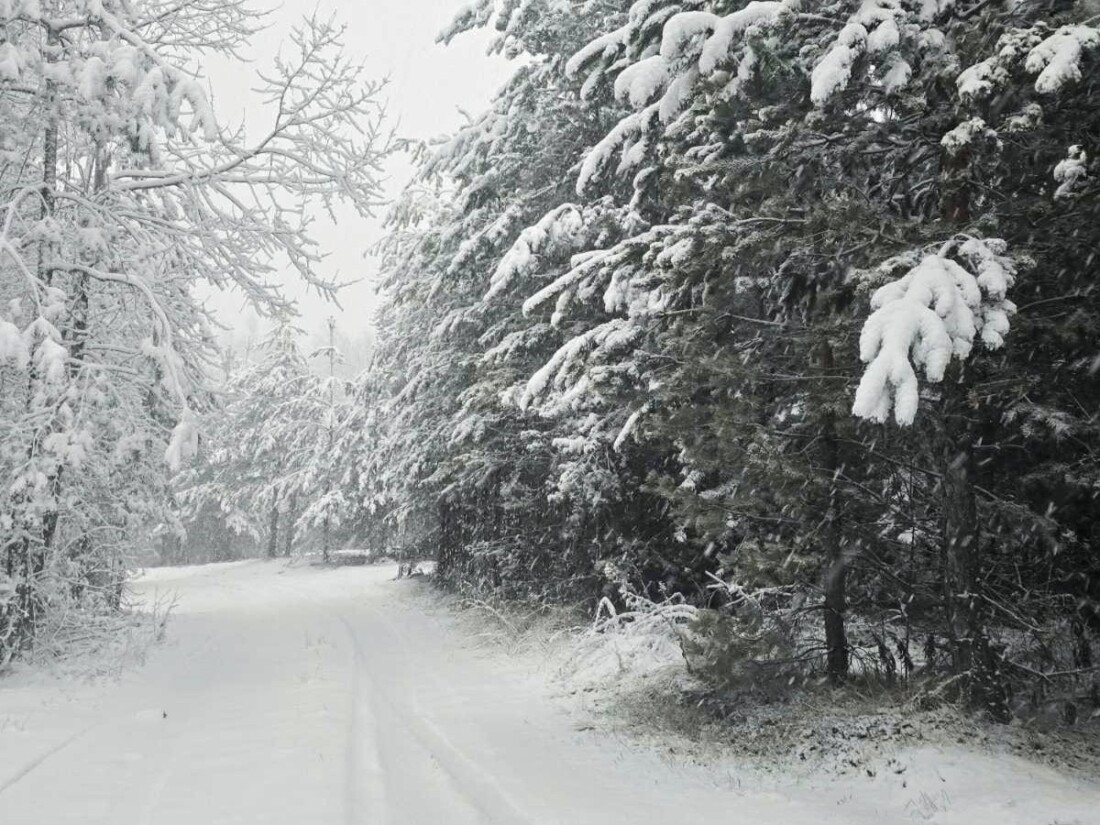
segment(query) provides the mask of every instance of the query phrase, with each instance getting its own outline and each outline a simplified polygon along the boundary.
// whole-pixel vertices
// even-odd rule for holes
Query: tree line
[[[359,503],[362,525],[390,524],[389,538],[436,558],[440,582],[505,598],[596,602],[602,598],[686,599],[707,609],[698,655],[719,684],[739,658],[774,676],[931,676],[938,689],[1002,719],[1047,697],[1096,703],[1098,447],[1100,399],[1100,307],[1095,278],[1100,211],[1095,159],[1100,151],[1100,33],[1091,4],[800,0],[589,0],[567,4],[482,0],[464,11],[441,39],[486,26],[518,67],[490,107],[448,140],[420,149],[418,171],[389,218],[376,358],[354,391],[361,417],[343,440],[345,495]]]
[[[270,277],[279,260],[325,291],[303,204],[343,197],[366,215],[378,201],[377,162],[388,148],[378,126],[377,85],[363,84],[331,25],[309,20],[267,84],[278,111],[270,134],[253,141],[218,124],[194,72],[195,55],[239,49],[255,28],[244,5],[226,0],[195,4],[14,0],[0,7],[0,179],[2,198],[0,347],[3,573],[0,577],[0,656],[14,655],[58,606],[109,600],[130,556],[154,529],[183,541],[186,526],[243,532],[276,556],[297,540],[324,550],[351,541],[391,554],[434,558],[439,583],[485,596],[543,602],[694,605],[692,667],[718,687],[732,687],[743,672],[772,679],[924,679],[931,693],[966,702],[1000,720],[1047,701],[1100,704],[1094,657],[1100,587],[1097,549],[1100,310],[1094,274],[1099,243],[1100,31],[1091,1],[1003,4],[905,0],[476,0],[442,33],[443,42],[484,27],[517,68],[488,108],[444,140],[412,147],[418,169],[387,217],[374,356],[353,382],[310,364],[289,322],[278,323],[253,360],[220,366],[210,318],[191,290],[195,283],[234,284],[274,317],[290,313]]]
[[[328,295],[336,289],[319,268],[322,255],[311,235],[310,209],[342,202],[367,216],[379,201],[379,163],[389,147],[380,127],[380,84],[363,79],[358,65],[343,52],[341,26],[314,16],[294,28],[280,58],[257,78],[256,91],[266,102],[267,128],[259,135],[218,116],[201,64],[209,57],[239,58],[265,21],[245,0],[3,0],[0,14],[0,478],[0,667],[27,649],[42,631],[119,607],[128,566],[149,545],[153,531],[179,531],[175,476],[198,447],[204,413],[217,409],[217,321],[199,296],[199,288],[232,289],[266,315],[293,312],[278,283],[287,271]]]

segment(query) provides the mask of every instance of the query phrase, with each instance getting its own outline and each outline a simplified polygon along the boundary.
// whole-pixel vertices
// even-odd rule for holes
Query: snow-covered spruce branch
[[[640,168],[661,132],[673,125],[705,82],[716,88],[709,93],[716,102],[740,96],[758,71],[759,57],[752,45],[753,36],[791,20],[811,18],[828,24],[820,43],[821,52],[808,70],[812,103],[821,108],[853,85],[862,65],[873,66],[871,83],[880,93],[893,94],[907,87],[912,77],[911,53],[939,46],[924,33],[938,6],[931,2],[909,7],[894,0],[865,0],[846,20],[802,14],[798,0],[753,0],[740,9],[725,15],[703,10],[681,11],[662,18],[647,0],[640,0],[631,7],[626,25],[598,37],[570,57],[564,67],[571,78],[589,72],[581,91],[583,98],[609,74],[615,74],[614,94],[637,110],[621,120],[584,156],[576,188],[581,195],[611,166],[614,153],[619,152],[618,175]],[[1085,24],[1064,25],[1052,32],[1045,23],[1028,28],[1012,29],[1001,37],[993,56],[964,69],[957,77],[958,93],[965,101],[988,97],[1010,84],[1015,70],[1034,76],[1034,91],[1047,96],[1080,79],[1086,55],[1100,47],[1100,28]]]
[[[490,279],[490,288],[483,299],[488,301],[505,291],[514,278],[533,269],[536,264],[535,256],[563,248],[569,251],[585,225],[584,214],[577,206],[567,203],[552,210],[535,224],[523,230],[518,238],[500,261]]]
[[[952,358],[968,359],[977,336],[989,350],[1002,347],[1015,306],[1006,296],[1015,279],[1016,264],[1007,254],[1003,240],[968,238],[948,242],[935,254],[924,256],[899,279],[877,289],[871,298],[872,313],[864,324],[860,339],[860,358],[868,365],[857,390],[852,410],[855,416],[881,422],[886,420],[893,408],[895,421],[905,426],[913,423],[919,403],[918,367],[932,383],[941,381]],[[894,269],[897,259],[885,263],[881,269]]]
[[[659,44],[648,45],[654,19],[650,3],[642,1],[632,6],[626,25],[589,43],[566,62],[566,73],[574,77],[587,67],[590,72],[581,94],[586,94],[608,71],[619,70],[613,86],[616,98],[630,103],[637,111],[621,120],[585,157],[577,180],[577,192],[582,194],[610,164],[613,153],[621,152],[616,174],[624,174],[640,166],[658,132],[677,118],[685,109],[699,84],[723,77],[722,97],[737,97],[743,84],[753,76],[758,58],[748,41],[753,33],[764,28],[798,5],[790,0],[753,0],[741,9],[725,15],[696,10],[672,14],[661,26]]]

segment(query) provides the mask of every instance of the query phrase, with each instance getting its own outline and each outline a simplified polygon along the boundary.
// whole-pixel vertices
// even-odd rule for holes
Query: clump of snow
[[[963,122],[945,134],[941,140],[941,144],[948,153],[953,155],[957,154],[963,149],[969,146],[979,137],[996,138],[996,133],[988,127],[983,119],[979,117],[975,117]]]
[[[34,365],[37,374],[46,385],[60,386],[64,382],[68,353],[67,349],[63,346],[61,333],[46,317],[48,306],[43,315],[31,323],[23,333],[23,341]]]
[[[1016,267],[1006,255],[1007,245],[999,239],[979,240],[971,237],[960,246],[958,253],[969,265],[970,270],[976,273],[977,283],[982,293],[981,318],[977,324],[983,344],[991,350],[1000,349],[1010,328],[1009,317],[1016,312],[1015,304],[1007,299],[1007,292],[1015,281]]]
[[[866,44],[867,33],[865,28],[857,23],[850,23],[843,28],[830,49],[815,67],[811,75],[811,98],[815,104],[821,105],[827,102],[833,95],[847,87],[853,66]]]
[[[23,59],[17,47],[10,42],[0,43],[0,81],[9,81],[13,82],[18,81],[22,71],[23,65]]]
[[[192,410],[185,408],[181,413],[179,421],[173,429],[168,446],[165,453],[165,460],[171,470],[178,471],[188,459],[196,453],[198,445],[198,428],[196,419]]]
[[[855,62],[865,52],[872,54],[885,54],[897,48],[902,39],[897,20],[904,14],[897,0],[863,0],[857,12],[853,14],[811,73],[811,99],[817,105],[823,105],[836,94],[847,88]]]
[[[882,77],[883,86],[887,92],[895,92],[907,86],[912,75],[912,67],[907,61],[899,57],[895,56],[889,63],[887,69],[883,72]]]
[[[1043,108],[1038,104],[1033,102],[1026,105],[1015,114],[1006,118],[1001,126],[1001,130],[1007,133],[1025,132],[1034,129],[1043,121]]]
[[[1060,90],[1064,85],[1081,79],[1081,63],[1085,51],[1100,46],[1100,29],[1082,24],[1062,27],[1033,48],[1027,56],[1025,67],[1030,73],[1038,74],[1035,85],[1036,91],[1043,94],[1053,94]]]
[[[954,6],[954,0],[921,0],[920,19],[926,21],[932,21],[941,14]]]
[[[26,343],[21,332],[17,326],[9,321],[0,318],[0,364],[6,364],[20,370],[24,369],[29,365],[30,355]]]
[[[1073,145],[1068,150],[1067,157],[1058,163],[1054,169],[1053,176],[1059,185],[1054,195],[1055,200],[1070,197],[1075,191],[1088,178],[1087,163],[1087,155],[1084,149],[1078,145]]]
[[[618,99],[628,101],[636,108],[646,105],[668,83],[671,67],[667,59],[658,53],[631,65],[619,74],[614,85],[614,92]]]
[[[883,422],[893,408],[895,421],[903,426],[913,423],[919,400],[919,385],[915,368],[922,368],[928,381],[940,382],[952,357],[967,359],[979,331],[984,344],[992,350],[1002,345],[1015,307],[1005,296],[1015,277],[1015,266],[1005,254],[1005,242],[995,239],[968,239],[955,250],[969,269],[943,252],[926,256],[901,278],[878,289],[870,300],[873,312],[864,325],[860,339],[860,359],[868,364],[858,387],[852,410],[855,416]]]
[[[993,90],[995,82],[1000,79],[996,58],[989,58],[969,67],[959,74],[956,83],[960,97],[964,99],[981,97],[987,95]]]

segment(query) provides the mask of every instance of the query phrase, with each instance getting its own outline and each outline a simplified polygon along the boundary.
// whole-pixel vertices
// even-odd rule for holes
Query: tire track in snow
[[[349,737],[345,753],[345,825],[367,824],[369,816],[375,825],[381,825],[386,807],[386,794],[385,776],[377,746],[368,751],[367,742],[378,743],[376,719],[371,710],[363,679],[365,664],[362,652],[349,623],[339,617],[352,639],[352,680],[349,715],[350,724]]]
[[[94,723],[73,734],[52,748],[33,759],[0,785],[0,794],[4,793],[53,756],[69,747],[99,725],[99,723]]]
[[[370,675],[365,652],[353,625],[344,615],[336,615],[347,631],[354,649],[356,690],[374,709],[373,718],[380,722],[384,714],[391,724],[397,724],[441,771],[462,800],[469,804],[482,821],[496,825],[532,825],[531,820],[521,812],[502,787],[451,742],[444,731],[425,717],[408,710],[378,687]],[[356,784],[356,773],[349,777],[352,785]],[[371,818],[371,825],[378,825],[378,818]],[[407,825],[396,820],[393,825]],[[382,821],[389,822],[388,815]]]

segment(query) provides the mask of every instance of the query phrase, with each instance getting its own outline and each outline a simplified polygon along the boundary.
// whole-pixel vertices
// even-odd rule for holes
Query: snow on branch
[[[555,391],[572,396],[577,388],[573,380],[580,375],[580,384],[584,384],[584,366],[591,357],[620,350],[636,339],[640,331],[637,325],[631,319],[613,319],[571,339],[558,349],[546,364],[531,377],[519,398],[518,407],[525,411],[538,399]]]
[[[66,270],[93,278],[99,281],[118,283],[131,287],[143,297],[152,315],[155,338],[143,343],[142,349],[145,354],[156,361],[162,372],[162,384],[177,400],[185,411],[188,405],[187,383],[183,374],[183,360],[175,349],[173,320],[150,285],[140,278],[128,273],[102,270],[80,264],[61,261],[46,262],[46,268],[57,271]]]
[[[292,53],[277,57],[272,71],[260,75],[259,92],[272,112],[272,126],[257,140],[249,142],[242,128],[231,134],[201,116],[203,141],[193,141],[189,133],[176,134],[174,118],[152,117],[148,123],[165,131],[154,161],[111,170],[109,188],[112,193],[144,202],[148,195],[166,203],[172,212],[209,229],[190,238],[195,272],[219,286],[229,280],[251,298],[270,310],[282,303],[256,274],[268,268],[273,260],[283,257],[306,283],[326,295],[338,288],[318,273],[320,256],[308,219],[303,219],[303,204],[314,202],[333,215],[337,201],[350,206],[361,216],[370,216],[381,202],[380,164],[392,146],[381,126],[383,108],[378,96],[384,84],[364,81],[362,67],[350,60],[343,50],[344,27],[312,16],[291,32]],[[144,99],[153,110],[173,112],[179,103],[164,99],[155,71],[167,72],[170,67],[161,59],[142,86]],[[199,115],[204,102],[194,81],[180,81],[176,97],[189,100]]]
[[[514,278],[534,269],[536,265],[536,255],[571,247],[586,225],[582,213],[575,205],[566,203],[548,213],[534,225],[524,229],[499,263],[490,279],[490,287],[483,300],[490,300],[505,290]]]
[[[630,115],[620,121],[585,157],[582,163],[575,190],[581,195],[609,163],[612,154],[621,147],[621,157],[617,172],[622,174],[639,166],[645,158],[648,145],[647,137],[653,122],[660,113],[660,104],[656,103]]]
[[[1031,50],[1027,57],[1025,66],[1028,72],[1038,75],[1035,85],[1036,90],[1043,95],[1058,92],[1064,85],[1082,79],[1081,64],[1085,51],[1100,46],[1100,29],[1088,26],[1063,26]]]
[[[30,360],[30,354],[19,328],[14,324],[0,317],[0,366],[12,366],[19,370],[25,370]]]
[[[1082,64],[1088,51],[1100,47],[1100,29],[1094,26],[1078,25],[1063,26],[1050,35],[1044,23],[1027,28],[1010,30],[999,38],[993,55],[965,69],[958,75],[957,86],[960,96],[965,99],[987,98],[1009,86],[1014,72],[1021,68],[1031,75],[1037,75],[1034,87],[1039,94],[1056,94],[1066,85],[1082,78]]]
[[[630,10],[627,24],[603,35],[590,42],[569,58],[565,65],[566,74],[571,77],[575,77],[583,67],[600,57],[610,58],[615,56],[621,49],[625,47],[644,18],[641,12],[647,11],[651,3],[647,0],[633,4]]]
[[[996,141],[997,137],[996,132],[989,128],[982,118],[972,118],[963,122],[945,134],[941,140],[941,145],[950,155],[957,155],[963,150],[969,147],[979,138]]]
[[[1081,146],[1075,145],[1068,148],[1067,157],[1058,163],[1053,172],[1053,178],[1060,184],[1054,194],[1055,200],[1067,198],[1073,195],[1079,186],[1083,185],[1088,178],[1087,159],[1087,154]]]
[[[614,83],[615,96],[638,110],[620,121],[589,153],[583,161],[576,190],[580,195],[608,164],[612,154],[621,147],[621,160],[617,172],[622,175],[641,165],[650,144],[649,132],[670,122],[682,112],[698,82],[714,76],[732,61],[738,65],[723,93],[732,97],[754,71],[757,57],[745,40],[750,30],[774,21],[784,11],[793,8],[798,0],[753,0],[743,8],[724,16],[704,11],[687,11],[674,14],[663,23],[659,48],[655,54],[642,43],[637,45],[641,52],[635,57],[628,56],[614,66],[625,65]],[[600,56],[610,60],[645,35],[654,17],[650,14],[652,3],[644,0],[633,5],[626,25],[589,43],[567,62],[566,70],[571,76]],[[735,54],[739,46],[744,46],[739,59]]]
[[[964,360],[970,355],[976,336],[990,349],[1000,348],[1009,329],[1009,317],[1016,309],[1006,295],[1017,271],[1002,240],[969,238],[961,243],[951,241],[939,253],[925,257],[901,278],[878,289],[871,298],[872,313],[865,323],[860,338],[860,358],[868,365],[858,387],[852,411],[858,417],[884,422],[893,408],[895,421],[903,426],[913,423],[919,403],[919,386],[916,370],[922,368],[928,381],[940,382],[952,357]]]
[[[848,85],[855,62],[864,53],[883,54],[895,49],[898,45],[901,37],[898,23],[905,13],[898,0],[864,0],[857,12],[853,14],[813,70],[811,76],[811,100],[818,105],[824,105],[836,94],[844,90]],[[905,71],[900,71],[899,76],[904,75]]]

